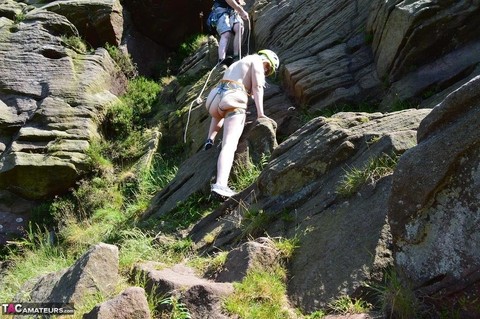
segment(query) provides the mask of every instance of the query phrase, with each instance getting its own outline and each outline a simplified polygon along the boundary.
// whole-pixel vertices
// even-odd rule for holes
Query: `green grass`
[[[205,275],[215,273],[221,270],[226,261],[226,258],[229,252],[223,251],[218,253],[213,256],[202,257],[200,256],[196,256],[189,260],[187,264],[197,270],[201,275]]]
[[[188,319],[192,318],[187,308],[184,304],[179,301],[177,297],[170,296],[160,301],[160,305],[166,306],[167,310],[163,312],[167,312],[166,316],[168,316],[165,318],[178,319]],[[165,317],[162,313],[162,318]]]
[[[392,268],[386,272],[382,283],[368,285],[376,294],[383,312],[390,318],[408,319],[409,318],[417,318],[419,314],[419,302],[414,293],[413,289],[407,283],[403,282],[396,272]]]
[[[61,41],[63,45],[72,49],[78,52],[78,53],[82,53],[84,54],[88,52],[88,47],[86,43],[81,37],[75,36],[70,36],[62,35],[61,37]]]
[[[104,134],[108,140],[114,140],[128,142],[128,137],[134,131],[139,131],[147,127],[146,119],[150,114],[154,105],[158,102],[158,95],[161,90],[161,86],[156,82],[143,77],[139,77],[129,81],[126,93],[120,97],[119,101],[110,105],[106,111],[105,118],[102,124],[102,129]],[[125,147],[125,143],[121,144]]]
[[[332,313],[345,315],[350,314],[359,314],[367,312],[372,308],[372,305],[362,300],[358,299],[352,299],[351,297],[344,295],[332,301],[328,304],[328,308]]]
[[[254,237],[264,234],[266,230],[266,228],[270,223],[273,220],[274,216],[268,214],[262,210],[247,210],[244,215],[241,225],[242,233],[241,238]]]
[[[8,269],[2,276],[0,280],[0,300],[8,301],[12,301],[14,296],[19,292],[24,284],[30,279],[69,267],[75,259],[66,254],[63,248],[52,243],[51,233],[44,229],[31,226],[27,234],[27,237],[15,243],[15,244],[16,252],[12,251],[8,258],[10,264]]]
[[[363,168],[358,168],[352,167],[345,171],[345,176],[336,189],[337,193],[345,197],[353,195],[362,185],[369,183],[374,183],[383,177],[392,174],[398,162],[399,156],[383,154],[380,157],[371,159]]]
[[[166,215],[162,216],[159,220],[162,225],[163,230],[167,232],[173,232],[187,228],[199,220],[204,216],[213,211],[215,206],[219,204],[209,196],[206,196],[201,193],[195,193],[183,201],[177,203],[176,207]]]
[[[256,165],[251,162],[250,158],[245,165],[241,165],[235,166],[233,170],[232,179],[231,183],[233,188],[237,190],[242,190],[246,188],[256,181],[258,177],[267,163],[269,158],[266,154],[262,154],[261,161]]]
[[[274,246],[283,258],[287,260],[291,259],[294,253],[295,249],[299,247],[300,241],[299,237],[296,236],[292,238],[285,238],[281,237],[277,238],[272,238]]]
[[[234,293],[225,299],[224,306],[228,313],[237,315],[243,319],[280,319],[293,318],[286,308],[286,297],[285,271],[279,267],[271,271],[254,270],[249,272],[242,282],[238,283],[234,283]]]

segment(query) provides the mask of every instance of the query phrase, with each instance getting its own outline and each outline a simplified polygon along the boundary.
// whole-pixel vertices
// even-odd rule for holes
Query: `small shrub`
[[[120,100],[110,106],[106,112],[105,119],[102,125],[102,129],[107,139],[114,140],[114,139],[119,140],[126,139],[130,135],[133,130],[133,107],[124,102]]]
[[[126,53],[116,46],[111,45],[107,43],[105,47],[109,54],[115,62],[119,68],[125,75],[128,78],[134,78],[139,75],[136,66],[133,62],[130,55]]]
[[[154,104],[157,102],[157,98],[161,88],[159,84],[155,82],[142,77],[138,77],[129,81],[126,93],[115,103],[113,103],[108,107],[102,127],[105,136],[110,140],[126,140],[133,131],[140,131],[146,127],[146,118],[150,113]]]
[[[14,17],[14,24],[18,24],[25,20],[26,16],[27,15],[23,12],[18,12],[20,13],[16,13]]]
[[[107,152],[108,144],[99,139],[95,139],[90,142],[89,149],[85,152],[89,158],[88,163],[91,169],[99,175],[109,172],[113,170],[113,165],[110,160],[106,156]]]
[[[126,104],[133,108],[133,121],[135,126],[143,128],[146,123],[145,117],[147,117],[151,112],[153,106],[158,100],[158,94],[160,93],[161,89],[160,85],[156,82],[142,77],[137,77],[129,81],[126,93],[122,98]]]
[[[181,44],[179,48],[179,52],[178,52],[182,58],[183,59],[187,57],[191,54],[198,50],[202,45],[208,41],[208,37],[205,35],[201,34],[197,34],[197,35],[190,36],[185,42]]]

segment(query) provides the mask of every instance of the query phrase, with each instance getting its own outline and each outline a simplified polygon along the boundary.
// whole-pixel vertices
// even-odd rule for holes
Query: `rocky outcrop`
[[[479,262],[478,235],[479,148],[478,123],[479,78],[478,1],[386,1],[382,0],[336,1],[249,1],[255,47],[272,49],[280,55],[281,67],[277,77],[270,80],[265,92],[265,110],[275,122],[257,121],[252,100],[249,104],[248,122],[238,148],[237,160],[250,157],[257,163],[265,153],[272,155],[257,181],[197,223],[189,233],[198,248],[208,253],[219,248],[233,250],[222,274],[224,281],[239,280],[230,270],[245,274],[257,256],[250,249],[271,253],[267,247],[251,244],[242,246],[247,230],[258,235],[296,237],[301,241],[289,265],[288,295],[294,304],[306,312],[324,307],[332,299],[345,294],[355,297],[364,295],[363,281],[381,281],[384,269],[393,264],[421,297],[439,308],[461,309],[460,317],[478,317]],[[118,43],[122,29],[118,2],[101,2],[101,10],[94,10],[100,24],[90,24],[88,14],[73,1],[64,1],[31,11],[25,4],[2,0],[0,8],[0,188],[31,199],[40,199],[66,190],[89,168],[86,153],[92,139],[98,138],[97,121],[105,106],[115,101],[123,86],[118,85],[115,65],[103,48],[88,54],[70,42],[71,38],[102,31],[97,43]],[[204,104],[195,102],[204,85],[202,100],[222,75],[218,69],[189,85],[176,80],[170,100],[178,112],[168,112],[164,130],[166,144],[181,144],[190,157],[180,168],[177,177],[156,196],[143,218],[157,218],[169,213],[178,203],[195,193],[208,193],[219,147],[200,152],[210,121]],[[136,269],[161,293],[183,292],[179,296],[196,318],[222,317],[219,299],[233,290],[232,285],[198,278],[182,266],[160,270],[149,264]],[[196,22],[200,0],[188,7],[182,1],[167,5],[131,0],[124,2],[133,9],[132,18],[140,29],[128,34],[148,36],[137,42],[121,41],[126,45],[142,42],[147,52],[149,44],[162,42],[175,48]],[[32,300],[81,300],[73,286],[92,286],[92,279],[79,271],[91,261],[85,256],[73,268],[43,277],[30,286]],[[386,155],[402,156],[395,173],[368,180],[346,196],[337,190],[349,170],[362,170],[372,160]],[[192,76],[210,69],[217,47],[212,39],[184,64],[181,75]],[[386,112],[407,105],[426,107],[390,113],[338,113],[331,117],[317,117],[304,125],[301,114],[308,116],[330,109],[353,108],[367,104]],[[265,221],[254,230],[247,215],[253,212]],[[247,257],[243,268],[235,261]],[[191,17],[179,24],[181,14]],[[103,306],[123,303],[116,299]],[[151,59],[144,54],[137,59]]]
[[[260,48],[270,48],[279,54],[282,66],[283,83],[287,91],[302,108],[314,111],[344,104],[352,104],[373,99],[381,92],[381,83],[376,74],[372,52],[365,38],[364,27],[370,12],[370,0],[352,1],[347,0],[322,2],[310,0],[306,1],[283,1],[279,3],[275,1],[256,1],[252,12],[256,45]]]
[[[473,301],[478,295],[480,284],[480,248],[478,244],[478,231],[480,224],[480,151],[480,126],[478,121],[480,114],[480,77],[476,77],[450,95],[431,112],[422,122],[418,131],[418,146],[408,151],[401,159],[393,177],[392,195],[389,204],[389,218],[392,229],[395,263],[399,271],[417,292],[435,304],[438,309],[460,308],[462,318],[473,318],[480,315]],[[471,301],[460,307],[461,300]]]
[[[258,211],[264,214],[266,221],[260,230],[272,236],[299,237],[300,244],[289,264],[289,295],[296,305],[306,310],[313,310],[326,305],[334,297],[345,293],[354,296],[362,292],[362,282],[366,280],[381,280],[382,270],[392,263],[390,248],[391,239],[387,219],[387,204],[391,187],[391,177],[386,177],[364,185],[347,198],[337,194],[337,187],[345,177],[346,171],[354,168],[361,169],[370,161],[385,154],[401,154],[415,144],[415,131],[421,121],[431,110],[425,109],[385,114],[377,113],[341,113],[329,118],[318,118],[311,121],[276,148],[269,162],[260,175],[256,184],[251,186],[233,199],[226,202],[194,227],[189,236],[202,247],[232,247],[236,241],[244,236],[243,229],[249,225],[242,217],[247,211]],[[215,241],[209,245],[202,240],[206,234],[215,234]]]
[[[476,3],[472,3],[448,1],[439,3],[416,1],[411,2],[399,1],[387,1],[379,0],[373,2],[368,28],[373,35],[372,47],[375,53],[378,74],[381,78],[388,76],[392,81],[396,81],[403,75],[410,72],[413,66],[417,67],[430,63],[435,60],[445,57],[447,53],[456,51],[473,42],[479,21],[480,5]],[[443,63],[457,62],[459,67],[463,61],[448,59]],[[469,61],[471,67],[477,63],[478,59]],[[432,74],[439,73],[438,70],[432,70]],[[468,66],[464,65],[459,71]],[[453,77],[454,73],[447,76]]]
[[[105,46],[106,43],[115,46],[120,45],[122,40],[124,24],[123,13],[123,9],[119,0],[91,0],[87,1],[67,0],[53,1],[43,6],[38,10],[46,10],[54,12],[67,18],[77,29],[80,35],[94,48]]]
[[[93,247],[77,260],[76,263],[69,268],[58,272],[45,275],[33,282],[28,283],[21,291],[28,291],[28,298],[23,295],[18,297],[18,302],[49,303],[81,303],[84,299],[90,295],[98,293],[106,295],[111,294],[114,290],[119,280],[118,269],[118,248],[115,246],[101,243]]]
[[[118,70],[105,49],[99,49],[89,55],[70,45],[69,39],[79,35],[75,26],[68,21],[64,16],[44,10],[34,10],[26,13],[21,21],[14,21],[3,18],[3,26],[0,30],[0,67],[2,71],[0,78],[0,120],[1,124],[0,149],[0,186],[27,198],[37,199],[64,192],[88,169],[89,160],[86,154],[92,139],[99,138],[98,129],[98,121],[105,106],[117,100],[116,94],[120,93],[122,88],[118,86]]]

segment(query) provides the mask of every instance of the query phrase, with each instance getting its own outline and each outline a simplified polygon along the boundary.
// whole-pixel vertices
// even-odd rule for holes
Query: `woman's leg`
[[[225,32],[221,34],[219,44],[218,51],[218,55],[219,61],[221,61],[225,59],[227,50],[228,50],[228,46],[231,35],[231,32]]]
[[[207,139],[212,139],[210,140],[214,141],[216,136],[221,128],[222,128],[224,121],[224,119],[222,118],[212,117],[211,121],[208,135]]]
[[[228,186],[228,181],[234,158],[234,155],[237,148],[238,142],[243,131],[245,120],[246,114],[241,113],[230,116],[224,119],[224,127],[223,136],[222,147],[217,163],[217,173],[216,184],[223,186]]]

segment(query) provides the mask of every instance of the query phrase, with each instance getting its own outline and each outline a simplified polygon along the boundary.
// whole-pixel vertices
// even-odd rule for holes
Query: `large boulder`
[[[80,303],[86,300],[89,296],[100,293],[106,295],[113,293],[119,280],[118,269],[118,248],[113,245],[100,243],[92,247],[83,255],[70,268],[57,272],[48,274],[28,283],[22,288],[21,292],[28,292],[28,296],[21,294],[18,296],[18,300],[23,302],[27,301],[35,303]]]
[[[437,2],[427,1],[394,1],[374,0],[372,4],[372,10],[367,25],[367,31],[372,40],[372,47],[375,55],[377,74],[389,86],[389,90],[382,104],[383,108],[388,108],[389,104],[407,101],[412,104],[421,102],[427,107],[433,107],[439,100],[429,98],[438,95],[442,99],[446,97],[444,91],[450,92],[458,87],[458,82],[465,83],[471,74],[476,75],[480,73],[475,67],[480,62],[480,58],[477,53],[480,47],[480,42],[477,35],[477,26],[479,22],[480,4],[450,1]]]
[[[418,287],[418,293],[425,299],[435,304],[440,311],[451,307],[460,309],[462,318],[477,318],[480,313],[474,302],[480,288],[478,272],[480,265],[479,229],[480,223],[480,126],[478,121],[480,114],[480,77],[476,77],[450,95],[431,112],[422,122],[418,131],[418,145],[404,154],[393,177],[392,194],[389,203],[389,217],[393,238],[395,262],[399,272],[412,287]],[[462,300],[467,301],[460,307]]]
[[[121,76],[115,64],[105,49],[99,49],[92,53],[87,54],[69,44],[68,39],[78,36],[77,28],[64,17],[55,13],[43,10],[35,10],[26,13],[22,21],[4,20],[6,24],[0,31],[0,120],[0,188],[7,189],[27,198],[36,199],[42,198],[63,192],[73,185],[83,173],[89,169],[89,158],[87,152],[91,141],[99,137],[98,124],[104,109],[107,105],[117,100],[116,94],[123,92]]]
[[[48,3],[38,10],[46,10],[54,12],[67,18],[71,23],[75,25],[80,34],[92,47],[97,48],[109,44],[115,46],[120,45],[122,39],[124,26],[123,9],[119,0],[61,0]]]
[[[431,109],[411,110],[386,114],[376,113],[340,113],[330,118],[317,117],[278,146],[255,184],[225,203],[193,228],[189,235],[199,247],[207,251],[234,247],[238,241],[246,236],[244,231],[253,221],[245,218],[245,214],[263,214],[263,223],[257,226],[255,235],[265,233],[271,236],[298,237],[300,244],[289,264],[288,294],[295,305],[306,311],[313,311],[323,307],[338,296],[346,294],[357,297],[364,293],[363,281],[381,281],[383,271],[393,262],[390,250],[391,239],[387,217],[387,205],[391,188],[391,176],[386,176],[378,180],[368,181],[348,196],[340,195],[337,190],[338,186],[345,178],[346,172],[354,169],[361,170],[373,159],[389,154],[401,154],[416,144],[416,130],[421,120],[429,113]],[[214,242],[205,240],[206,235],[215,237]]]

